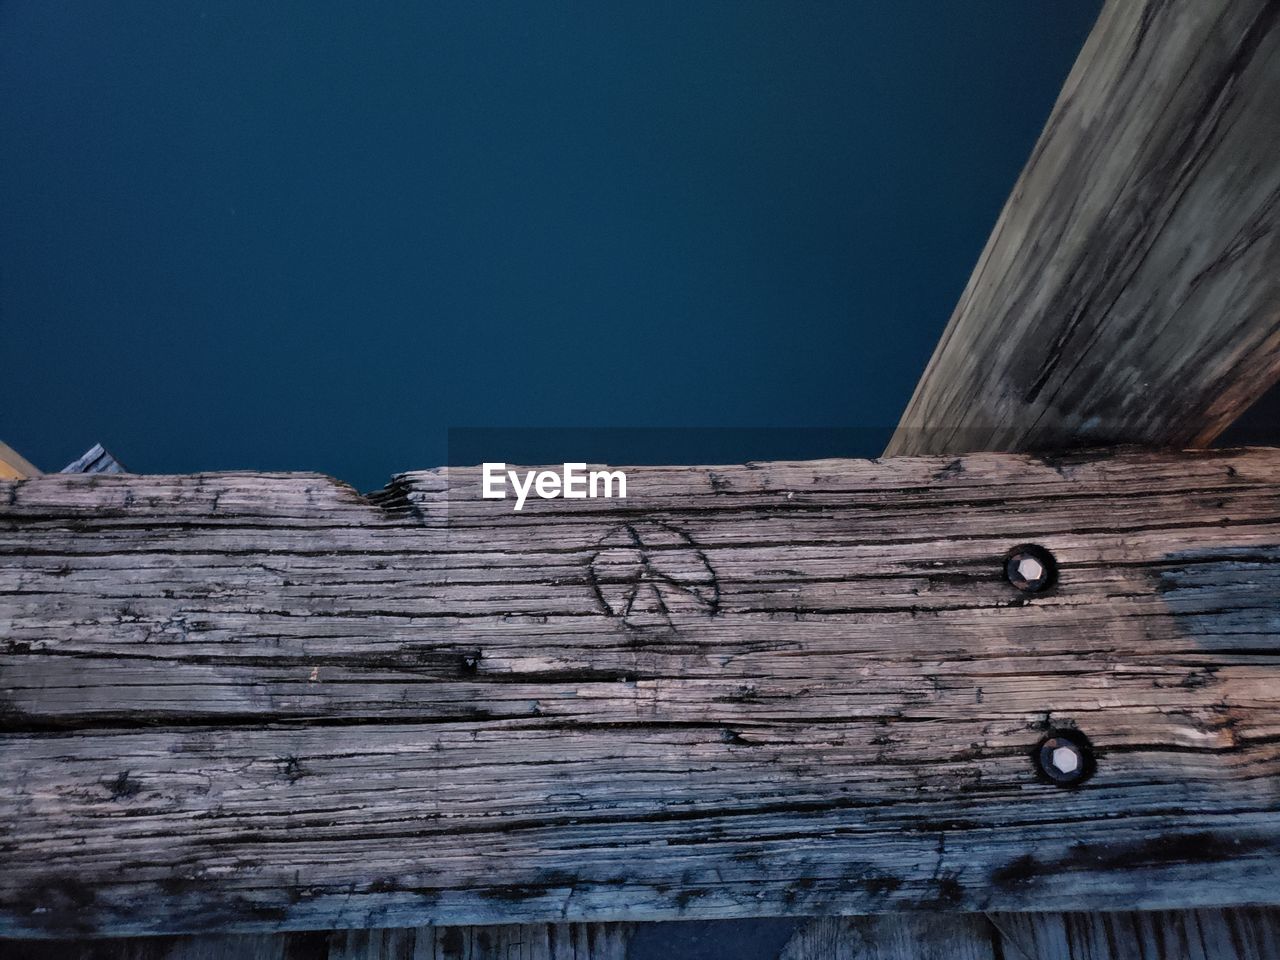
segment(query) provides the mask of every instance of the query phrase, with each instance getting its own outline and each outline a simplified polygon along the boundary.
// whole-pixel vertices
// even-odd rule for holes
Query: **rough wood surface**
[[[161,936],[115,939],[47,940],[0,940],[0,956],[7,960],[327,960],[328,936],[320,933],[295,933],[291,934],[210,934],[198,936]],[[371,953],[367,960],[402,960],[395,953]]]
[[[1269,909],[1227,909],[1135,913],[1131,912],[994,914],[989,918],[999,931],[1005,960],[1272,960],[1280,955],[1280,911]]]
[[[1257,450],[1184,455],[983,456],[629,470],[629,500],[532,501],[518,514],[508,501],[480,501],[474,472],[406,474],[372,501],[318,475],[50,476],[0,487],[0,928],[11,934],[127,933],[874,912],[908,907],[959,910],[1217,905],[1280,900],[1279,666],[1280,451]],[[1037,782],[1028,755],[1045,730],[1076,725],[1099,749],[1097,776],[1076,791]],[[1046,595],[1020,595],[1002,577],[1004,552],[1025,541],[1046,545],[1061,562],[1061,582]]]
[[[1256,908],[1146,912],[946,914],[903,914],[814,920],[798,931],[782,953],[780,960],[1081,960],[1272,960],[1280,955],[1280,910]]]
[[[1280,954],[1280,910],[1246,909],[1097,913],[931,914],[913,913],[805,920],[780,950],[754,944],[749,957],[794,960],[1272,960]],[[0,941],[0,955],[7,960],[626,960],[639,945],[639,956],[655,956],[654,941],[666,941],[671,956],[729,956],[720,941],[724,924],[703,924],[694,938],[680,923],[650,924],[549,924],[453,928],[440,927],[253,935],[217,935],[85,940],[74,943],[46,940]]]
[[[42,472],[5,443],[0,442],[0,480],[15,480],[31,478],[41,476]]]
[[[80,941],[0,940],[0,956],[7,960],[626,960],[633,924],[550,924],[360,930],[262,935],[209,935],[197,937],[148,937]]]
[[[843,918],[839,917],[814,920],[798,931],[780,955],[779,960],[1011,960],[1002,950],[1000,934],[982,914],[905,913]]]
[[[1023,451],[1118,443],[1205,446],[1280,376],[1280,74],[1280,4],[1272,0],[1109,0],[1085,46],[981,257],[888,450],[890,455],[996,450]]]
[[[62,468],[61,473],[124,473],[128,472],[116,458],[100,444],[95,444],[82,455]]]

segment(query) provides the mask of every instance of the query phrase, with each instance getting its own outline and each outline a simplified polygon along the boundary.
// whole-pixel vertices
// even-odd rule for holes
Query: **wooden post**
[[[1060,449],[1130,442],[1182,448],[1207,445],[1280,376],[1280,84],[1280,6],[1270,0],[1113,0],[1106,5],[998,222],[887,451],[887,455]]]
[[[886,453],[937,454],[970,450],[1040,450],[1111,442],[1193,447],[1208,444],[1280,376],[1280,156],[1273,147],[1280,138],[1280,32],[1280,6],[1260,0],[1215,0],[1203,3],[1110,2],[1104,10],[996,227]],[[1099,915],[1026,914],[1007,919],[1020,929],[1077,933],[1042,937],[1025,956],[1145,956],[1140,938]],[[1188,913],[1140,917],[1134,928],[1152,929],[1160,943],[1178,943],[1177,930],[1231,929],[1231,937],[1217,936],[1209,955],[1263,957],[1272,953],[1238,932],[1225,914]]]

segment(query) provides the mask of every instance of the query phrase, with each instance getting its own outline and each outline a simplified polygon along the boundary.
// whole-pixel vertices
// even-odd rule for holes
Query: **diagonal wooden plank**
[[[1273,898],[1280,832],[1275,590],[1280,541],[1280,451],[1255,450],[1178,455],[1005,456],[633,470],[628,500],[482,502],[474,471],[408,474],[372,502],[323,477],[245,474],[167,477],[53,475],[0,489],[0,698],[4,703],[0,788],[0,922],[6,932],[44,935],[739,916],[934,909],[1211,905]],[[1098,751],[1097,776],[1075,791],[1039,781],[1030,755],[1049,730],[1082,729]],[[1032,541],[1056,555],[1060,578],[1046,593],[1024,594],[1004,579],[1007,550]]]
[[[1026,451],[1121,443],[1205,446],[1280,376],[1280,130],[1280,7],[1268,0],[1110,0],[1098,21],[1002,214],[886,452],[893,455],[995,450]]]
[[[42,472],[5,443],[0,442],[0,480],[17,480],[41,476]]]

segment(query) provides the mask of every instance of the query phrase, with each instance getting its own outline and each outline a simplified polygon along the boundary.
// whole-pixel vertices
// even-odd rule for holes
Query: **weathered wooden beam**
[[[628,470],[628,500],[481,501],[474,471],[409,473],[372,500],[320,476],[230,474],[172,477],[54,475],[0,487],[0,931],[44,935],[849,913],[912,907],[1006,909],[1217,905],[1280,900],[1280,672],[1276,599],[1280,592],[1280,451],[1257,450],[1183,455],[983,456]],[[1039,781],[1030,754],[1054,729],[1082,730],[1097,750],[1097,775],[1075,790]],[[1031,541],[1056,555],[1060,578],[1046,593],[1024,594],[1004,579],[1006,551]]]
[[[996,450],[1025,451],[1125,443],[1181,447],[1206,445],[1280,377],[1280,94],[1280,4],[1266,0],[1109,0],[1090,36],[982,255],[888,449],[890,455]]]

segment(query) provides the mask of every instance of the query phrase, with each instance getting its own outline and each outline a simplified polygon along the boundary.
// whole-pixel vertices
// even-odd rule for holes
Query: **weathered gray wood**
[[[1149,912],[1098,913],[992,914],[991,921],[1000,931],[1005,960],[1208,960],[1272,960],[1280,955],[1280,911],[1269,909],[1232,909]]]
[[[779,960],[1157,960],[1271,960],[1280,955],[1280,910],[1261,908],[1146,912],[948,914],[912,913],[808,920],[781,949]],[[437,927],[256,935],[219,935],[195,937],[151,937],[92,941],[0,940],[0,955],[9,960],[405,960],[625,960],[635,924],[538,924],[521,926]],[[666,923],[652,925],[665,936],[682,925]]]
[[[78,458],[62,468],[61,473],[124,473],[128,472],[121,463],[100,444],[95,444]]]
[[[1106,7],[996,228],[887,452],[937,454],[981,449],[1030,450],[1104,443],[1207,444],[1280,374],[1280,207],[1280,133],[1277,4],[1259,0],[1170,3],[1121,0]],[[1127,927],[1111,914],[1079,915],[1074,922],[1106,936],[1070,937],[1064,914],[1017,915],[1019,926],[1060,934],[1051,951],[1045,941],[1025,957],[1184,957],[1192,954],[1121,935],[1150,924],[1193,930],[1204,913],[1133,915]],[[1207,956],[1255,956],[1244,950]]]
[[[0,940],[0,956],[8,960],[626,960],[628,942],[634,929],[632,924],[550,924],[360,930],[264,935],[210,935],[195,937],[147,937],[82,941]]]
[[[1280,78],[1280,4],[1266,0],[1109,0],[1089,38],[982,255],[889,447],[887,454],[1044,450],[1127,442],[1176,446],[1205,446],[1280,376]]]
[[[56,475],[0,488],[0,824],[0,929],[34,935],[700,917],[955,909],[1207,905],[1280,900],[1278,581],[1280,550],[1280,451],[1258,450],[1185,455],[1006,456],[629,470],[629,500],[535,501],[513,514],[509,502],[480,501],[474,472],[408,474],[372,502],[323,477],[232,475],[161,477]],[[1077,724],[1100,749],[1098,776],[1075,792],[1036,782],[1027,754],[1048,726]],[[1057,589],[1029,599],[1002,579],[1004,551],[1027,540],[1045,544],[1063,565]]]
[[[323,960],[397,960],[404,957],[413,960],[626,960],[627,948],[633,929],[631,924],[562,924],[500,925],[477,927],[435,927],[401,930],[366,930],[334,931],[329,937]]]
[[[781,954],[780,960],[984,960],[991,957],[1006,960],[1272,960],[1280,955],[1280,911],[1273,909],[1238,909],[1138,912],[958,914],[903,914],[814,920],[798,931]]]
[[[327,960],[330,939],[324,934],[310,933],[288,934],[203,935],[196,937],[176,937],[172,936],[82,940],[0,940],[0,956],[7,960]],[[385,954],[368,960],[401,960],[393,954]]]
[[[1000,934],[982,914],[933,914],[907,913],[872,916],[816,919],[796,933],[781,954],[779,960],[1003,960],[1014,960],[1000,950]]]
[[[860,461],[632,471],[634,495],[629,501],[538,502],[517,515],[503,502],[447,501],[441,472],[410,475],[378,506],[322,477],[230,475],[130,478],[53,477],[13,487],[0,519],[4,707],[11,730],[115,721],[393,720],[565,717],[606,720],[642,700],[655,720],[705,720],[707,689],[750,701],[742,681],[764,679],[754,698],[786,704],[786,687],[845,680],[788,652],[848,656],[856,633],[858,667],[895,672],[878,686],[855,692],[893,702],[917,681],[867,659],[879,655],[940,661],[992,640],[993,610],[1009,652],[987,688],[1020,690],[1021,630],[1035,630],[1041,656],[1078,659],[1081,631],[1114,630],[1115,610],[1140,617],[1150,662],[1183,677],[1168,654],[1217,664],[1220,653],[1269,638],[1275,623],[1257,597],[1257,584],[1273,585],[1276,453],[1255,451],[1196,457],[1129,456],[1043,460],[1003,456],[875,463]],[[1045,540],[1074,571],[1070,589],[1028,604],[1000,577],[1002,551],[1026,540]],[[1226,550],[1222,564],[1203,562],[1216,549]],[[801,639],[779,639],[779,622]]]

